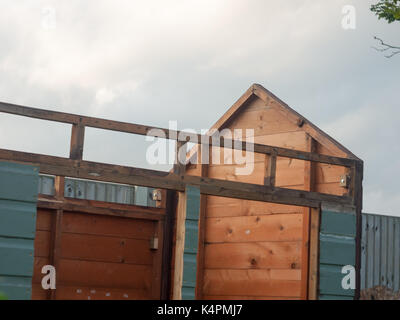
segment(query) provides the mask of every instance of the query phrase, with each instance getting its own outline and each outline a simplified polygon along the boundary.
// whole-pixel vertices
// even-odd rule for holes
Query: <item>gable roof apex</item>
[[[304,131],[321,144],[329,148],[329,144],[333,145],[345,154],[349,158],[362,161],[358,157],[336,140],[315,125],[293,109],[287,104],[260,84],[254,83],[244,93],[224,114],[210,129],[214,129],[221,130],[229,125],[233,119],[235,119],[246,106],[247,102],[257,97],[267,103],[272,99],[277,102],[280,107],[279,109],[288,120],[291,121],[304,128]]]

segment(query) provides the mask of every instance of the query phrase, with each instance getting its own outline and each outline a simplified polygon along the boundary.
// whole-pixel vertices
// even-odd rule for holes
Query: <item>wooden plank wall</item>
[[[150,249],[150,240],[155,235],[159,235],[159,250],[162,237],[157,221],[90,214],[80,212],[64,211],[60,231],[60,243],[58,249],[54,244],[54,218],[57,210],[45,209],[39,209],[36,229],[34,274],[33,279],[33,299],[151,299],[159,297],[159,287],[153,279],[160,280],[157,270],[161,269],[160,251]],[[41,286],[41,268],[47,264],[57,265],[57,279],[56,290],[43,290]]]
[[[203,269],[199,271],[204,277],[198,280],[201,286],[196,297],[207,299],[308,299],[308,250],[310,214],[309,208],[210,196],[206,196],[204,227],[204,249],[204,253]],[[259,99],[252,99],[248,105],[227,127],[232,129],[237,128],[244,129],[254,129],[254,142],[305,151],[316,151],[328,154],[335,153],[315,141],[296,124],[290,121],[279,111],[273,100],[268,104]],[[346,190],[337,186],[344,168],[320,164],[311,165],[306,161],[277,157],[275,186],[325,192],[342,195]],[[209,164],[207,172],[207,177],[250,183],[263,184],[268,170],[269,159],[265,155],[254,154],[254,171],[249,175],[237,175],[235,169],[242,166],[233,164]],[[191,165],[186,172],[192,175],[202,175],[202,166]],[[232,151],[224,149],[220,153],[221,163],[232,156]],[[217,159],[218,150],[212,147],[212,158]]]

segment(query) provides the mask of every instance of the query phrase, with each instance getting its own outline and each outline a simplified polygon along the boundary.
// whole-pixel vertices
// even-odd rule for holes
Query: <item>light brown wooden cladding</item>
[[[34,253],[35,257],[49,257],[50,251],[51,233],[52,232],[48,231],[37,230],[36,233],[34,245]]]
[[[135,289],[117,289],[113,288],[89,287],[77,286],[79,285],[65,286],[63,285],[58,287],[57,298],[64,300],[129,300],[133,299],[136,300],[151,299],[151,296],[149,295],[147,290]]]
[[[157,251],[150,249],[150,239],[155,233],[156,222],[151,220],[124,218],[65,211],[63,215],[61,229],[59,250],[57,255],[58,259],[56,274],[56,299],[153,299],[153,269]],[[56,211],[38,209],[37,220],[37,228],[35,242],[35,252],[32,294],[32,299],[47,299],[51,296],[49,291],[42,289],[41,284],[42,277],[41,270],[44,265],[53,264],[52,259],[52,233]]]
[[[55,211],[51,210],[37,208],[37,217],[36,226],[36,230],[50,231],[51,230],[52,222],[52,217]]]
[[[212,196],[207,196],[207,208],[206,217],[227,217],[242,216],[265,215],[274,214],[297,213],[301,213],[303,207],[295,206],[284,205],[269,203],[247,200],[243,200],[228,198]]]
[[[315,185],[315,191],[323,193],[338,195],[344,195],[348,190],[340,186],[340,177],[346,173],[346,168],[338,166],[319,163],[316,163],[315,166],[316,170]],[[317,152],[323,154],[337,156],[342,156],[344,155],[336,153],[319,143],[317,143]]]
[[[301,283],[299,270],[227,270],[205,270],[204,292],[205,296],[215,296],[215,295],[239,297],[243,296],[275,297],[292,297],[296,298],[300,295]]]
[[[205,249],[205,268],[208,269],[292,269],[301,269],[301,242],[282,242],[276,241],[274,242],[260,242],[238,243],[228,243],[206,244]]]
[[[122,237],[134,239],[150,239],[154,233],[154,223],[147,220],[131,219],[114,217],[95,215],[75,213],[71,212],[65,212],[63,218],[62,232],[77,233],[89,234],[93,235],[112,236]]]
[[[149,248],[149,241],[147,240],[128,239],[113,237],[104,237],[95,235],[77,234],[63,233],[61,239],[61,255],[63,258],[74,259],[82,259],[92,261],[110,262],[132,264],[136,264],[151,265],[154,257],[153,252]]]
[[[240,175],[236,173],[236,165],[227,165],[209,166],[209,176],[217,179],[235,181],[256,184],[264,184],[264,179],[259,174],[260,170],[264,171],[264,162],[258,162],[254,164],[254,168],[252,165],[250,168],[252,173],[248,175]]]
[[[230,128],[247,129],[254,130],[254,136],[259,136],[268,134],[285,133],[293,131],[300,131],[301,129],[294,123],[288,120],[279,112],[275,108],[270,106],[266,106],[262,107],[258,106],[258,109],[254,108],[253,109],[251,105],[248,109],[243,111],[238,118],[231,122]],[[256,100],[255,104],[256,102],[260,100]]]
[[[58,272],[57,282],[60,284],[74,284],[84,286],[115,288],[135,288],[149,290],[151,289],[152,271],[151,266],[126,264],[122,263],[111,263],[92,261],[77,260],[61,259]]]
[[[50,259],[47,257],[37,257],[35,254],[34,265],[34,270],[33,274],[32,283],[35,283],[40,285],[40,291],[43,291],[40,284],[44,275],[41,272],[43,266],[51,264],[50,263]]]
[[[208,218],[206,221],[206,228],[208,231],[204,240],[208,243],[239,242],[281,241],[301,241],[302,237],[303,219],[303,214],[281,214],[279,215],[238,217],[214,218]]]
[[[205,231],[203,298],[208,299],[294,299],[307,298],[307,277],[308,245],[308,208],[211,196],[207,196]],[[242,110],[224,125],[223,128],[242,129],[242,135],[238,139],[246,139],[246,129],[254,129],[254,143],[264,144],[309,152],[315,143],[315,151],[322,154],[345,157],[338,147],[311,128],[307,123],[302,126],[297,125],[298,117],[286,111],[282,111],[278,101],[271,97],[267,97],[266,102],[258,98],[251,98]],[[344,167],[317,163],[313,164],[313,174],[309,162],[300,160],[278,157],[276,163],[275,186],[301,190],[311,190],[330,194],[343,195],[347,190],[339,186],[340,176],[345,173]],[[260,154],[253,154],[254,171],[249,175],[240,175],[234,170],[245,165],[234,165],[235,156],[233,150],[219,149],[212,147],[212,159],[219,159],[219,164],[212,161],[208,168],[208,177],[249,183],[264,184],[264,178],[267,174],[268,156]],[[200,165],[188,167],[187,174],[200,175]],[[322,144],[312,140],[310,133],[321,138]]]

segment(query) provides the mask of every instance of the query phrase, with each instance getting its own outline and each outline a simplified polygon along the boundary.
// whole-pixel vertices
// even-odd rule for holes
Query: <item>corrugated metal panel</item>
[[[37,167],[5,162],[0,162],[0,269],[0,291],[9,299],[30,299],[31,295],[31,285],[33,270],[34,243],[36,224],[36,208],[38,184],[38,169]]]
[[[321,212],[321,216],[319,260],[320,264],[319,269],[319,299],[324,300],[353,299],[355,290],[351,289],[344,289],[342,286],[342,280],[345,275],[341,273],[343,266],[349,265],[355,266],[356,246],[355,242],[356,232],[356,223],[355,214],[353,213],[331,211],[323,208]]]
[[[155,207],[156,203],[152,198],[152,194],[153,188],[142,187],[100,182],[80,179],[66,178],[65,181],[65,188],[64,193],[66,197],[81,199],[93,200],[126,204],[132,204],[151,207]],[[54,195],[54,176],[40,175],[39,188],[38,186],[39,193],[47,195]]]
[[[381,215],[377,215],[362,213],[362,231],[361,252],[362,256],[361,263],[361,289],[367,289],[376,286],[384,286],[396,291],[400,290],[400,217],[393,217]]]
[[[185,233],[184,253],[183,260],[183,269],[182,292],[181,290],[183,300],[191,300],[195,299],[196,276],[197,268],[198,233],[198,224],[200,209],[200,191],[198,187],[186,186],[186,210]]]

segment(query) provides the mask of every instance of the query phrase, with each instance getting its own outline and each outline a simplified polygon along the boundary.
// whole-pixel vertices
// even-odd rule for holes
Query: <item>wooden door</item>
[[[161,252],[162,248],[161,237],[158,233],[160,229],[160,221],[148,219],[142,219],[93,214],[76,211],[62,211],[62,218],[57,220],[57,210],[51,209],[38,209],[38,214],[36,230],[33,287],[32,299],[81,299],[85,300],[106,299],[160,299]],[[56,290],[43,290],[41,283],[44,274],[40,272],[43,266],[48,264],[56,266]],[[160,237],[158,249],[150,248],[154,237]]]

